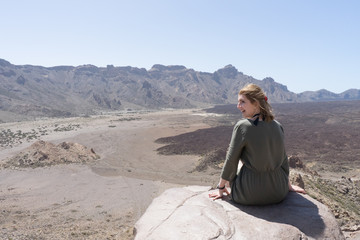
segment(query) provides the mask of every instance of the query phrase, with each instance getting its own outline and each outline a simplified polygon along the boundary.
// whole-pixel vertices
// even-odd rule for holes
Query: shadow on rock
[[[322,218],[319,214],[319,210],[318,206],[309,200],[304,196],[300,194],[294,193],[289,193],[285,200],[278,204],[275,204],[263,206],[246,206],[235,203],[229,200],[228,202],[242,211],[246,213],[255,217],[263,219],[267,221],[291,225],[295,227],[308,236],[313,238],[317,238],[322,236],[326,226]]]

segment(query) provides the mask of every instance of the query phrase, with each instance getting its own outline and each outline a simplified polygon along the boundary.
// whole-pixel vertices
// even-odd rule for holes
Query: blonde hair
[[[256,101],[259,105],[260,109],[260,115],[262,116],[263,120],[269,122],[273,120],[275,118],[272,112],[272,108],[270,104],[268,103],[267,98],[265,94],[261,88],[255,84],[248,84],[239,91],[239,95],[244,95],[253,105]]]

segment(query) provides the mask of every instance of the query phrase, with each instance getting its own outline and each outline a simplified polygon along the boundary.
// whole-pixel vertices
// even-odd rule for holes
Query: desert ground
[[[169,110],[157,112],[118,113],[82,118],[52,119],[44,119],[30,122],[4,123],[0,125],[0,130],[16,133],[21,131],[23,139],[14,134],[2,143],[0,155],[1,163],[5,163],[8,159],[26,149],[39,139],[56,144],[63,142],[76,142],[93,149],[101,157],[97,160],[86,163],[65,164],[37,167],[5,166],[0,171],[0,200],[1,206],[0,239],[131,239],[133,234],[133,224],[139,219],[153,199],[168,188],[190,184],[205,185],[214,185],[217,178],[214,173],[192,172],[199,158],[195,155],[159,155],[156,150],[165,144],[154,143],[156,139],[185,133],[209,127],[203,120],[211,115],[203,113],[199,110]]]
[[[1,139],[0,152],[0,202],[1,206],[0,231],[0,239],[133,239],[133,225],[145,211],[153,199],[169,188],[190,185],[216,186],[231,134],[232,125],[242,116],[224,111],[197,109],[173,110],[169,109],[160,111],[138,111],[116,112],[94,116],[57,119],[39,119],[35,121],[4,123],[0,124]],[[295,128],[292,119],[299,119],[302,113],[290,112],[296,118],[288,118],[283,114],[278,114],[286,129],[295,129],[287,137],[289,153],[302,158],[310,171],[304,174],[305,185],[311,180],[308,186],[309,194],[325,204],[329,201],[316,187],[330,186],[326,192],[339,191],[343,199],[350,199],[346,206],[349,210],[340,209],[337,203],[329,202],[334,205],[333,212],[338,214],[339,222],[343,221],[344,229],[350,232],[347,236],[353,236],[360,228],[358,201],[359,180],[359,146],[352,141],[341,148],[338,142],[321,132],[322,126],[332,127],[334,123],[343,121],[344,115],[333,115],[326,117],[319,122],[312,121],[312,125],[319,131],[309,129],[316,144],[315,151],[310,151],[312,143],[306,141],[306,128]],[[40,140],[59,146],[69,146],[63,143],[76,143],[86,147],[100,157],[79,162],[49,163],[41,166],[23,161],[21,165],[17,160],[40,155],[50,159],[49,154],[34,148],[34,144]],[[342,154],[348,156],[343,164],[336,159],[327,160],[329,156],[334,156],[333,152],[325,151],[323,147],[332,148],[334,144],[341,149]],[[344,134],[349,138],[356,138],[357,134],[351,129]],[[359,117],[357,112],[356,119],[347,124],[357,127]],[[314,172],[321,178],[311,176]],[[319,138],[326,138],[322,143]],[[285,107],[284,113],[290,111]],[[80,159],[84,153],[79,153]],[[306,125],[304,121],[299,122]]]

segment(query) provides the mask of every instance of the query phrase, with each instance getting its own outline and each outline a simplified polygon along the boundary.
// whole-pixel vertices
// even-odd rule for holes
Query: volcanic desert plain
[[[233,126],[241,117],[234,104],[206,109],[187,109],[179,110],[169,109],[158,111],[126,111],[112,112],[91,116],[72,118],[52,118],[29,121],[0,123],[0,169],[0,239],[133,239],[134,225],[145,211],[153,199],[169,188],[191,185],[216,186],[229,142]],[[308,194],[328,206],[333,213],[346,237],[352,239],[360,238],[360,114],[359,101],[277,104],[273,105],[276,118],[282,123],[285,133],[287,151],[289,158],[293,159],[291,171],[292,179],[297,179],[297,184],[303,184]]]

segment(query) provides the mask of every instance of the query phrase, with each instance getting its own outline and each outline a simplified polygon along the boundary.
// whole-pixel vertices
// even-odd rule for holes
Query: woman
[[[225,186],[230,184],[231,190],[231,197],[234,202],[247,205],[261,205],[277,203],[283,200],[289,191],[293,191],[305,193],[304,189],[291,185],[288,178],[289,174],[289,166],[284,144],[284,135],[282,126],[275,120],[271,111],[271,107],[267,100],[267,98],[261,88],[254,84],[249,84],[239,91],[237,108],[242,112],[243,118],[235,125],[218,186],[218,193],[208,194],[215,200],[223,197],[224,192],[230,194]],[[239,172],[237,171],[240,164],[241,159],[242,165]]]

